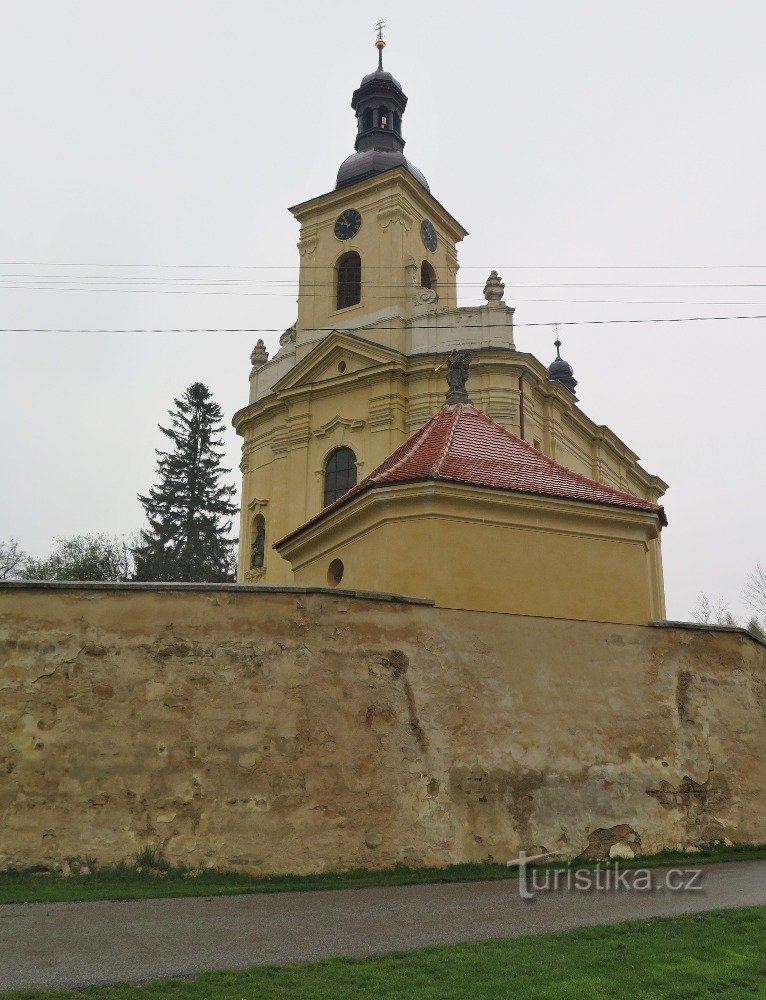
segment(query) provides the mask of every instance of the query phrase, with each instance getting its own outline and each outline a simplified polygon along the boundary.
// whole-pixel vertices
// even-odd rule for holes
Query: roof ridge
[[[432,473],[435,477],[439,476],[442,467],[449,454],[451,446],[460,418],[462,411],[462,404],[455,405],[455,414],[448,414],[452,418],[452,424],[441,452],[433,466]],[[443,406],[441,410],[446,409]]]
[[[430,438],[439,422],[437,419],[441,411],[437,411],[415,435],[416,439],[413,443],[412,439],[402,445],[402,453],[397,461],[385,469],[385,475],[390,475],[404,463],[405,461],[418,453],[426,441]],[[365,479],[375,483],[378,479],[373,479],[374,471]],[[411,444],[411,447],[407,448],[407,444]]]

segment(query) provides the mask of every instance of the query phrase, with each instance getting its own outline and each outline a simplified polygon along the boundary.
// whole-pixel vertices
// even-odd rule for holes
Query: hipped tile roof
[[[470,404],[444,405],[428,422],[364,479],[340,498],[276,543],[276,548],[370,488],[428,480],[441,480],[518,493],[525,493],[645,511],[657,514],[662,525],[668,524],[662,506],[590,479],[557,463],[507,430]]]

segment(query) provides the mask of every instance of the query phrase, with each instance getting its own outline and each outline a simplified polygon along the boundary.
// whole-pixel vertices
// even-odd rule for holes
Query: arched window
[[[400,114],[396,111],[394,111],[393,116],[393,124],[394,130],[397,134],[401,135],[401,118]]]
[[[424,260],[421,265],[421,279],[420,281],[421,287],[436,290],[437,281],[434,269],[430,263]]]
[[[336,286],[336,309],[342,309],[357,304],[361,301],[361,259],[358,253],[350,250],[339,259],[336,270],[337,277]]]
[[[378,128],[387,129],[391,127],[391,112],[384,106],[380,106],[378,110]]]
[[[356,455],[349,447],[340,447],[331,453],[325,464],[324,485],[324,500],[323,504],[325,507],[342,496],[357,483]]]
[[[365,131],[374,128],[374,114],[373,109],[370,107],[364,111],[363,118],[363,128]]]
[[[252,570],[264,567],[265,553],[265,543],[266,523],[264,515],[259,513],[253,519],[253,526],[252,539],[250,551],[250,569]]]

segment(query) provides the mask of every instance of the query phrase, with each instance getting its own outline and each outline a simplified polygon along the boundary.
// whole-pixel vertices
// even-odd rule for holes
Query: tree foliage
[[[55,548],[47,557],[40,559],[26,558],[20,570],[19,577],[26,580],[96,581],[127,581],[132,575],[132,560],[130,551],[124,539],[110,537],[104,534],[92,535],[80,535],[65,539],[61,538],[55,539]]]
[[[0,580],[19,578],[24,564],[27,560],[27,557],[21,548],[17,539],[11,538],[8,542],[0,541]]]
[[[141,531],[141,543],[134,550],[137,580],[154,581],[223,582],[234,578],[236,540],[229,537],[232,525],[231,516],[238,510],[231,500],[235,492],[234,486],[222,484],[220,479],[232,470],[222,468],[222,411],[205,385],[197,381],[188,388],[181,399],[174,399],[175,409],[170,411],[171,426],[159,428],[172,445],[172,451],[157,450],[157,483],[146,496],[139,495],[150,527]]]

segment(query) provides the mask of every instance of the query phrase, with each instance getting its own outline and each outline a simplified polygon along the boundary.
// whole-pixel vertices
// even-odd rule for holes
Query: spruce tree
[[[230,502],[235,490],[233,486],[220,484],[221,477],[232,470],[222,468],[222,411],[205,385],[196,381],[186,391],[181,399],[174,399],[175,409],[170,411],[171,426],[158,428],[173,443],[172,451],[157,450],[157,483],[146,496],[139,495],[150,527],[141,531],[141,544],[134,551],[136,580],[151,581],[222,582],[234,579],[234,539],[228,538],[232,523],[230,518],[238,509]]]

